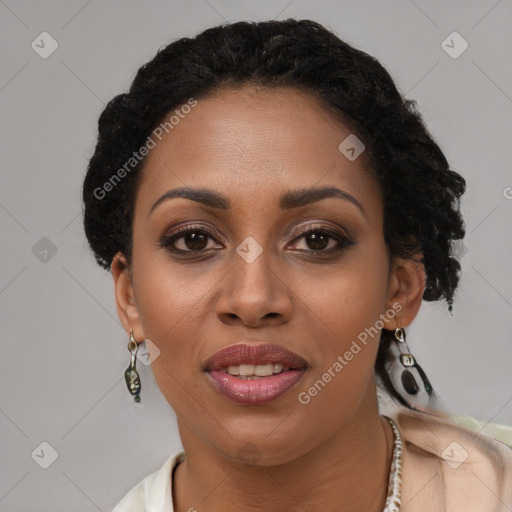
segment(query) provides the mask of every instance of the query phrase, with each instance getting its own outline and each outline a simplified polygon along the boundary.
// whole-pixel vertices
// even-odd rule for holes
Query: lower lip
[[[215,388],[225,396],[235,402],[241,404],[261,404],[273,401],[280,397],[292,389],[301,379],[306,369],[300,370],[291,370],[278,374],[257,379],[241,379],[231,375],[223,371],[208,371]]]

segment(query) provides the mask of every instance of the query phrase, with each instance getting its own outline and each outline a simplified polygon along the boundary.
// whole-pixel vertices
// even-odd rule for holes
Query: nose
[[[218,300],[216,306],[218,319],[227,324],[242,324],[246,326],[255,328],[281,324],[290,321],[292,310],[292,300],[290,283],[286,282],[287,278],[275,258],[271,261],[270,251],[265,250],[254,260],[243,258],[243,252],[234,254],[231,269],[222,281]]]

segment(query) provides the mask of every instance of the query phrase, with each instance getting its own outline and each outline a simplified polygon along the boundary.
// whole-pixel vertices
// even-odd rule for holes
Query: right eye
[[[210,232],[204,228],[199,226],[188,226],[178,229],[169,235],[167,235],[160,241],[159,245],[172,252],[180,254],[191,253],[198,253],[218,247],[207,247],[209,238],[215,240]],[[181,244],[181,248],[177,247],[178,243]]]

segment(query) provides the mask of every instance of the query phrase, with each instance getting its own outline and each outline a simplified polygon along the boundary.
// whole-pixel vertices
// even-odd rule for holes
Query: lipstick
[[[250,344],[250,342],[241,342],[216,352],[206,363],[203,368],[215,389],[229,399],[239,404],[263,404],[274,401],[288,392],[299,383],[309,364],[300,356],[275,344],[266,343]]]

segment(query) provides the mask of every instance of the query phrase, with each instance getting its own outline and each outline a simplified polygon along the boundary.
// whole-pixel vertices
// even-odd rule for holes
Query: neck
[[[248,465],[229,459],[188,432],[184,436],[180,425],[180,432],[187,459],[176,468],[174,479],[174,507],[176,512],[198,511],[202,512],[259,511],[265,511],[344,510],[371,512],[382,512],[385,504],[393,447],[393,431],[386,419],[379,415],[374,385],[369,400],[363,400],[363,405],[353,417],[329,438],[309,452],[285,464],[266,466]]]

